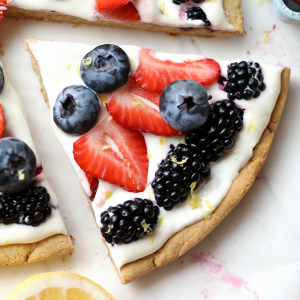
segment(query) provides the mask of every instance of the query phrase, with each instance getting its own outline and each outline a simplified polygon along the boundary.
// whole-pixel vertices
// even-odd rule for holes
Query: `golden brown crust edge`
[[[179,34],[206,37],[221,37],[240,36],[244,36],[245,32],[243,29],[243,15],[241,3],[241,0],[223,0],[223,6],[228,15],[229,21],[234,27],[233,31],[222,30],[220,31],[213,31],[209,29],[181,29],[177,27],[168,26],[164,26],[142,23],[118,22],[100,20],[96,21],[90,21],[71,16],[37,11],[27,10],[14,7],[9,7],[6,16],[10,17],[34,19],[46,21],[66,22],[87,25],[93,25],[109,27],[125,28],[150,31],[153,32],[164,32],[173,35]]]
[[[4,267],[35,262],[53,258],[59,256],[67,254],[74,251],[73,245],[69,237],[63,234],[58,234],[49,237],[40,241],[34,243],[24,244],[20,244],[0,246],[0,267]]]
[[[119,270],[115,267],[123,284],[129,283],[145,275],[153,270],[170,262],[182,255],[196,245],[212,231],[229,213],[238,203],[243,197],[251,186],[265,161],[281,116],[287,96],[289,84],[290,69],[286,68],[282,71],[281,80],[281,90],[268,125],[263,134],[259,142],[254,149],[252,157],[246,166],[241,170],[239,175],[234,181],[229,191],[218,207],[213,212],[208,220],[204,219],[196,223],[185,228],[171,237],[159,250],[152,254],[133,262],[126,264]],[[38,75],[46,102],[49,103],[40,73],[39,66],[33,55],[30,51],[28,44],[29,41],[34,42],[34,40],[25,40],[26,49],[31,54],[33,68]]]

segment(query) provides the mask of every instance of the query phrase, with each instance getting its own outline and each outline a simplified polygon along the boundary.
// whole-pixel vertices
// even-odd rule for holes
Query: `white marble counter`
[[[289,25],[281,23],[276,17],[272,7],[272,2],[268,0],[243,0],[247,36],[242,38],[208,39],[179,36],[173,37],[165,35],[120,29],[83,26],[73,28],[73,24],[65,24],[6,19],[0,23],[0,53],[6,53],[0,57],[6,67],[10,80],[22,98],[27,110],[29,123],[35,143],[50,183],[60,200],[60,209],[70,233],[75,239],[75,253],[49,261],[0,269],[0,299],[4,298],[16,285],[32,275],[43,272],[62,270],[74,272],[90,278],[101,285],[119,300],[154,300],[194,299],[219,300],[267,300],[298,299],[300,292],[299,282],[300,274],[300,194],[299,175],[300,157],[299,153],[300,141],[298,137],[300,128],[300,97],[299,87],[300,69],[299,46],[300,25]],[[202,242],[186,254],[172,263],[126,286],[121,284],[110,260],[74,171],[60,144],[56,139],[50,125],[49,112],[43,100],[38,80],[32,69],[29,54],[25,52],[22,41],[28,38],[37,38],[51,40],[80,42],[92,44],[114,43],[119,44],[134,44],[167,52],[202,54],[211,58],[226,59],[251,59],[259,62],[284,65],[292,68],[291,85],[286,107],[267,161],[253,186],[241,202],[219,226]]]

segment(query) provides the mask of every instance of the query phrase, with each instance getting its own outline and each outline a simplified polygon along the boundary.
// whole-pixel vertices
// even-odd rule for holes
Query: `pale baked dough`
[[[15,7],[9,7],[5,16],[7,17],[26,18],[46,21],[67,22],[81,24],[104,26],[145,30],[153,32],[164,32],[173,35],[180,34],[207,37],[211,37],[216,36],[220,37],[239,36],[244,36],[245,32],[243,29],[243,15],[241,3],[241,0],[223,0],[223,6],[228,16],[230,24],[234,27],[233,31],[226,30],[214,31],[208,28],[195,29],[189,28],[180,29],[179,27],[165,26],[143,23],[118,22],[101,20],[95,21],[89,21],[76,17],[54,13],[51,13],[43,11],[39,11],[27,10]]]
[[[19,244],[0,246],[0,267],[4,267],[22,264],[40,261],[53,258],[58,256],[67,254],[74,251],[73,245],[69,237],[63,234],[56,234],[58,235],[51,236],[38,242],[26,244]]]
[[[268,125],[264,131],[259,142],[254,149],[252,157],[244,168],[240,170],[240,174],[233,182],[226,196],[218,207],[213,212],[208,220],[204,219],[193,224],[176,233],[157,251],[152,254],[138,260],[126,264],[119,270],[115,267],[123,284],[129,283],[158,268],[174,260],[182,255],[197,244],[209,234],[229,213],[238,203],[243,197],[251,186],[265,161],[281,116],[286,100],[289,85],[290,69],[286,68],[282,71],[281,80],[281,90]],[[34,56],[30,51],[28,43],[36,41],[33,39],[25,41],[26,50],[30,52],[33,68],[37,74],[41,85],[45,101],[49,105],[48,97],[42,79],[39,66]]]

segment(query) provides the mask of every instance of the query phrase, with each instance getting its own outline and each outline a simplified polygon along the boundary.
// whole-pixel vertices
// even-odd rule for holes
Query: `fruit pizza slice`
[[[25,110],[21,101],[8,79],[3,66],[0,61],[0,179],[0,267],[22,264],[44,260],[72,252],[73,246],[62,218],[59,211],[58,200],[48,183],[40,160],[36,152],[26,120]]]
[[[204,36],[243,36],[245,33],[243,29],[243,16],[241,4],[241,0],[216,0],[212,1],[208,0],[196,0],[192,1],[184,0],[163,0],[159,1],[155,0],[73,0],[63,1],[43,0],[35,1],[29,0],[14,0],[8,2],[8,16],[15,17],[33,18],[41,20],[90,24],[104,26],[120,27],[169,33],[174,34],[180,34]]]
[[[26,43],[50,108],[54,131],[67,153],[75,169],[81,184],[88,197],[97,223],[122,282],[126,284],[175,259],[194,246],[212,231],[243,197],[253,182],[265,160],[284,106],[289,82],[289,69],[247,61],[218,61],[198,55],[168,54],[133,46],[119,46],[108,44],[97,46],[29,39]]]

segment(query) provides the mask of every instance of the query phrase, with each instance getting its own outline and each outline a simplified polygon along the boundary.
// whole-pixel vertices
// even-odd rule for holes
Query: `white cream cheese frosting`
[[[50,236],[61,233],[67,235],[67,230],[58,209],[58,200],[46,179],[44,171],[42,172],[34,178],[38,182],[38,186],[42,186],[45,187],[50,195],[50,203],[52,206],[52,214],[48,217],[46,221],[37,227],[15,224],[5,225],[0,223],[0,245],[4,245],[36,242],[44,239]],[[21,100],[9,81],[3,65],[0,61],[0,65],[5,75],[5,82],[3,91],[0,94],[0,103],[2,106],[6,123],[5,137],[12,137],[17,138],[25,142],[35,153],[37,160],[37,167],[41,167],[42,165],[34,145],[26,119],[26,112]]]
[[[234,147],[223,155],[218,162],[211,164],[211,176],[196,191],[196,195],[200,201],[199,206],[193,210],[190,205],[191,199],[175,208],[170,212],[160,209],[160,222],[153,234],[145,236],[139,241],[128,244],[114,245],[107,244],[109,248],[116,267],[120,268],[125,264],[148,255],[158,250],[172,235],[186,227],[210,215],[213,210],[220,204],[230,188],[233,181],[239,174],[240,169],[244,167],[252,156],[254,147],[259,141],[263,132],[267,125],[281,89],[281,79],[282,67],[267,65],[261,65],[267,88],[262,92],[260,97],[249,101],[243,100],[235,100],[236,104],[244,110],[244,124]],[[60,141],[75,168],[81,184],[88,195],[92,194],[83,172],[73,159],[72,144],[78,137],[71,136],[64,133],[55,125],[52,119],[52,111],[54,103],[60,91],[68,85],[83,84],[76,70],[85,54],[96,46],[61,42],[30,40],[29,47],[39,65],[44,85],[50,101],[51,121],[56,135]],[[159,163],[165,158],[171,144],[175,145],[184,140],[182,136],[165,138],[144,132],[148,155],[150,154],[148,176],[148,185],[145,191],[141,193],[131,193],[113,184],[100,180],[96,196],[92,204],[97,224],[101,228],[100,213],[110,206],[114,206],[127,200],[137,197],[154,200],[154,194],[150,184],[153,179]],[[226,99],[226,94],[220,87],[218,82],[205,87],[209,95],[213,97],[211,101]],[[201,59],[203,56],[156,53],[156,57],[163,59],[167,58],[176,61]],[[121,46],[134,63],[132,68],[137,67],[139,47],[131,46]],[[221,67],[221,74],[226,75],[229,61],[221,61],[217,60]],[[99,121],[107,116],[106,106],[102,104]],[[109,99],[110,95],[106,94],[102,99]]]
[[[200,20],[195,20],[187,19],[185,11],[190,7],[201,7],[211,24],[210,28],[214,30],[234,30],[233,26],[231,25],[226,17],[226,13],[223,8],[223,0],[206,0],[201,3],[196,3],[189,1],[186,3],[179,5],[174,4],[172,0],[133,0],[132,2],[140,14],[141,22],[162,25],[167,25],[179,27],[196,27],[194,28],[205,27],[204,22]],[[9,6],[17,7],[28,10],[43,11],[69,15],[91,21],[95,21],[99,19],[105,19],[107,18],[97,11],[96,6],[96,0],[66,0],[62,1],[54,0],[12,0],[9,4]]]

